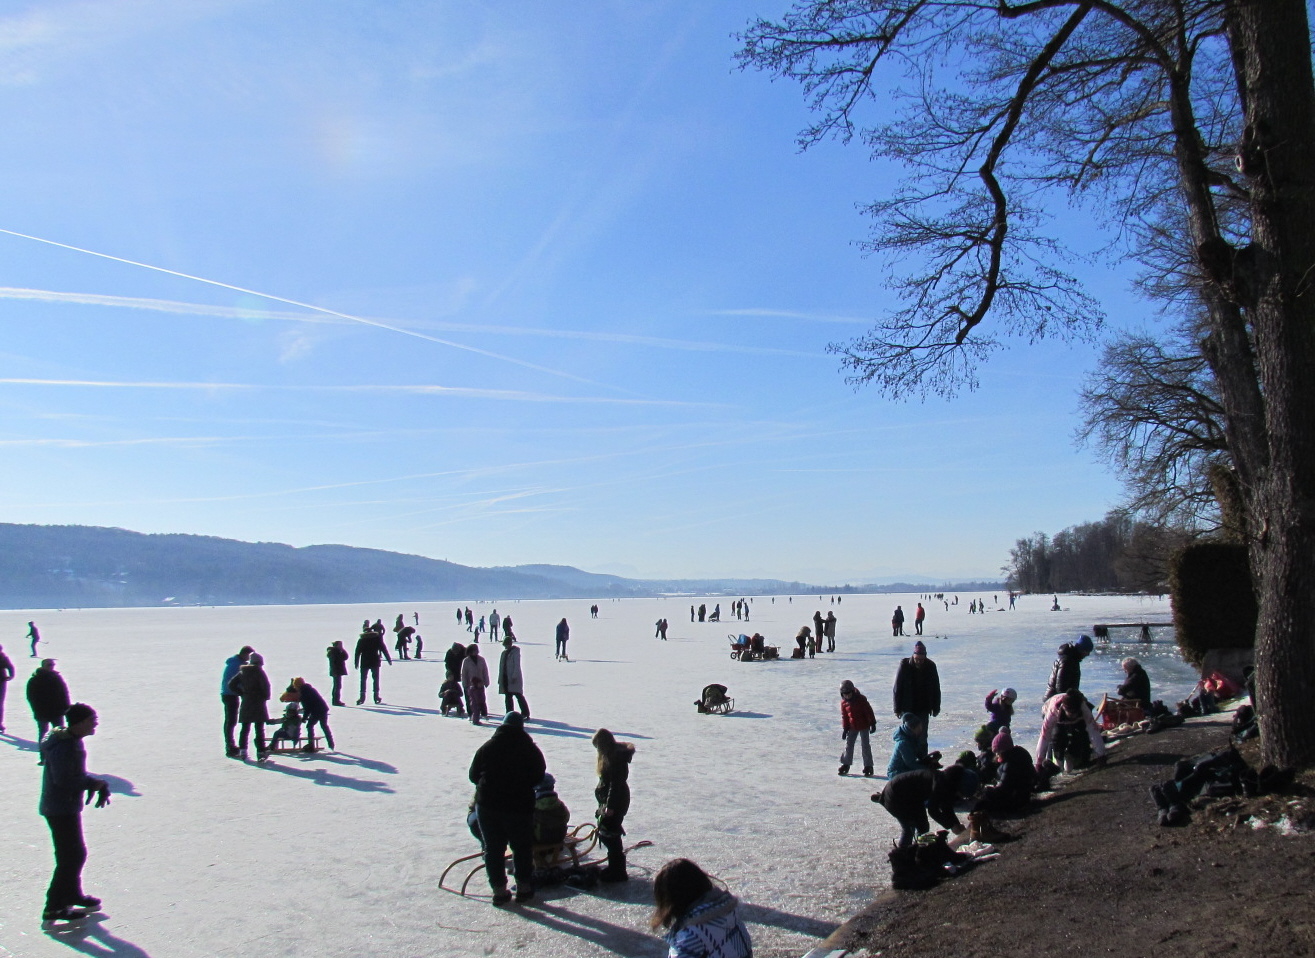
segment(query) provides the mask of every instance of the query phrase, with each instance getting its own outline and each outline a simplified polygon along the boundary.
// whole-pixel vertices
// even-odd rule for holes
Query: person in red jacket
[[[870,777],[875,772],[869,737],[870,733],[875,730],[875,716],[867,698],[860,692],[850,680],[846,680],[840,685],[842,726],[842,738],[845,742],[838,774],[846,776],[851,766],[856,738],[860,741],[863,760],[863,776]]]

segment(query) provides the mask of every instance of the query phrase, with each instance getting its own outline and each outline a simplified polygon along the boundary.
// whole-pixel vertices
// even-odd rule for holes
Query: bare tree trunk
[[[1240,288],[1251,319],[1265,412],[1266,463],[1246,495],[1251,505],[1250,554],[1260,608],[1256,646],[1258,702],[1265,760],[1282,765],[1315,765],[1315,709],[1311,708],[1310,691],[1315,685],[1315,228],[1315,113],[1309,32],[1304,0],[1236,0],[1229,6],[1228,27],[1243,96],[1245,128],[1239,162],[1252,192],[1252,247],[1239,257]]]

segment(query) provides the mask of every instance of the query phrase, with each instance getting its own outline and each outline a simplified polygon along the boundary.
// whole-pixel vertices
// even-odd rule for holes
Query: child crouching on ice
[[[441,715],[448,716],[454,709],[458,717],[465,717],[462,688],[456,673],[449,670],[446,674],[446,679],[439,689]]]

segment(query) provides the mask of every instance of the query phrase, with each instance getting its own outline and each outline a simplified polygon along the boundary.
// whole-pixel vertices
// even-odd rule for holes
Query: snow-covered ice
[[[9,690],[0,749],[0,804],[5,842],[0,864],[0,955],[231,956],[660,956],[666,947],[647,930],[653,871],[671,857],[690,857],[723,880],[740,898],[759,958],[801,955],[883,888],[889,874],[884,855],[898,828],[868,797],[881,782],[837,776],[840,736],[838,685],[851,678],[872,701],[881,725],[873,741],[880,773],[889,754],[891,681],[915,638],[892,638],[889,617],[897,602],[911,619],[917,596],[755,598],[749,624],[735,622],[726,597],[600,601],[600,618],[589,618],[590,600],[470,603],[477,617],[495,608],[515,618],[533,719],[529,725],[576,823],[592,820],[595,757],[588,739],[599,725],[636,744],[627,840],[654,842],[631,856],[632,882],[591,892],[546,888],[532,906],[501,909],[439,890],[438,875],[451,860],[477,850],[465,826],[470,756],[491,730],[437,714],[443,651],[471,636],[455,622],[456,604],[0,612],[0,635],[20,674]],[[984,718],[982,699],[992,687],[1018,689],[1015,741],[1034,747],[1041,696],[1057,646],[1099,622],[1168,621],[1167,599],[1061,595],[1062,612],[1049,612],[1050,596],[1021,597],[1016,611],[969,615],[965,593],[950,611],[929,600],[925,640],[941,674],[945,709],[931,724],[931,745],[953,758]],[[334,708],[330,720],[340,751],[247,764],[224,758],[218,685],[224,659],[246,643],[261,651],[276,691],[300,674],[329,697],[324,648],[338,638],[351,650],[364,617],[391,625],[398,612],[419,612],[427,658],[383,667],[383,706]],[[105,898],[104,915],[49,933],[38,922],[52,862],[48,832],[36,809],[40,778],[23,687],[34,664],[22,638],[32,617],[43,632],[42,656],[56,657],[74,697],[99,709],[101,728],[88,742],[90,770],[111,777],[113,804],[84,814],[90,856],[84,875],[88,892]],[[1185,695],[1194,679],[1163,628],[1149,647],[1126,630],[1084,662],[1083,687],[1092,698],[1117,685],[1121,658],[1136,654],[1148,668],[1155,696],[1171,702]],[[760,631],[788,657],[793,635],[817,608],[838,615],[837,652],[804,661],[742,663],[730,660],[727,633]],[[728,685],[737,709],[728,716],[698,715],[692,703],[710,681]],[[553,659],[553,626],[564,615],[571,622],[570,663]],[[722,623],[690,623],[689,605],[721,603]],[[669,642],[654,639],[654,622],[670,620]],[[344,699],[355,701],[355,672],[344,684]],[[484,644],[493,671],[498,648]],[[495,722],[503,703],[490,695]]]

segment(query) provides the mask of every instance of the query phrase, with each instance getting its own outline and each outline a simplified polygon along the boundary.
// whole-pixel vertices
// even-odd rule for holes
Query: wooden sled
[[[590,821],[571,828],[562,843],[537,844],[532,847],[535,869],[594,864],[588,857],[598,844],[596,825]],[[487,897],[483,895],[468,895],[467,889],[470,882],[476,875],[484,870],[483,851],[459,858],[448,865],[440,875],[439,886],[443,890],[466,897]],[[474,862],[458,888],[448,884],[450,874],[464,863]],[[509,850],[506,856],[508,874],[512,873],[512,856]]]

